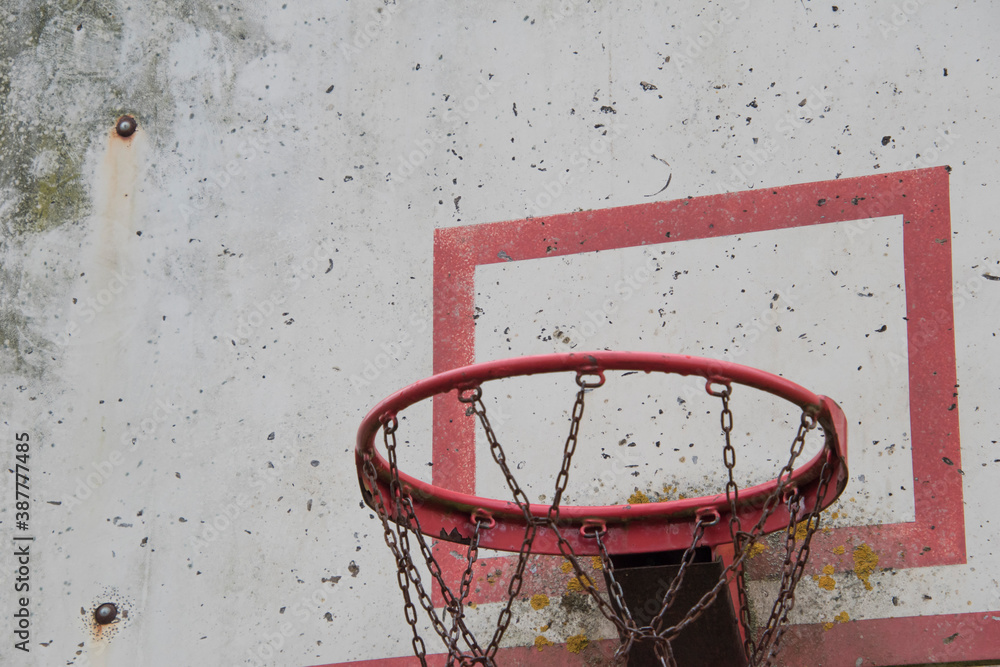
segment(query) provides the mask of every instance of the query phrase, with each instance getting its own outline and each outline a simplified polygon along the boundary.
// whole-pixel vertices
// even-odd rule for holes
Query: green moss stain
[[[19,356],[19,340],[20,336],[18,315],[11,311],[0,312],[0,344],[5,354]]]
[[[224,54],[236,68],[263,52],[266,41],[264,27],[238,7],[185,0],[142,9],[142,23],[136,23],[136,11],[111,0],[25,0],[19,9],[0,20],[0,190],[7,204],[0,209],[0,233],[18,235],[41,232],[85,218],[92,210],[83,159],[123,113],[135,115],[150,141],[169,140],[170,128],[161,123],[160,108],[170,117],[174,105],[170,95],[169,70],[164,56],[176,35],[188,36],[187,24],[225,37]],[[142,45],[143,59],[123,59],[126,19]],[[76,108],[83,100],[95,102],[81,117],[65,113],[66,108]],[[232,108],[232,99],[217,100],[220,111]],[[235,83],[229,79],[225,95],[232,97]]]
[[[48,4],[44,4],[30,11],[29,17],[35,19],[31,21],[31,28],[25,39],[26,43],[32,46],[37,47],[41,41],[43,33],[52,16],[52,12]]]
[[[0,23],[0,188],[8,198],[9,205],[2,220],[5,233],[17,235],[42,231],[86,216],[91,208],[82,173],[83,157],[94,134],[94,124],[66,124],[63,107],[78,103],[79,86],[100,77],[81,77],[69,55],[78,26],[86,26],[94,38],[121,37],[122,23],[102,1],[60,0],[32,3],[13,15],[13,20]],[[34,82],[35,89],[28,89],[24,71],[36,71],[48,79]],[[114,122],[104,110],[95,109],[101,121]]]
[[[30,152],[17,166],[16,178],[19,182],[20,198],[14,217],[14,232],[44,231],[65,222],[80,219],[90,211],[90,203],[83,180],[81,158],[71,150],[71,141],[59,132],[35,137],[30,148],[34,155],[29,163]]]
[[[60,227],[84,221],[96,210],[99,193],[91,191],[92,170],[98,163],[118,116],[127,113],[137,118],[154,161],[157,151],[173,143],[175,103],[167,54],[178,39],[189,39],[192,29],[212,35],[212,53],[206,67],[225,73],[224,98],[211,101],[221,124],[232,110],[237,71],[266,51],[270,43],[259,14],[229,5],[186,0],[139,6],[112,0],[21,0],[5,10],[0,18],[0,372],[39,373],[45,360],[55,359],[49,348],[55,345],[18,306],[27,297],[22,287],[25,244],[33,233],[57,233]],[[66,291],[59,278],[48,286],[49,275],[31,277],[37,290],[58,293]]]
[[[20,374],[36,375],[32,366],[28,361],[34,351],[30,343],[25,340],[24,336],[27,329],[27,324],[23,316],[18,312],[8,309],[2,309],[0,313],[0,372],[16,372]]]

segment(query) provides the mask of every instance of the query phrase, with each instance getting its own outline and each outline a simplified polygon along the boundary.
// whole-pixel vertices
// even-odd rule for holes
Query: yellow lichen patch
[[[805,539],[809,526],[811,520],[803,521],[797,524],[795,534],[795,538],[797,541],[801,541]]]
[[[466,605],[471,609],[476,609],[477,607],[477,603],[473,602],[470,602]]]
[[[549,599],[547,595],[543,594],[536,594],[531,597],[530,602],[532,608],[536,610],[541,609],[549,605]]]
[[[878,556],[867,544],[863,544],[853,550],[854,570],[856,576],[864,583],[866,590],[872,590],[872,586],[869,581],[869,577],[876,570],[879,560]]]
[[[822,575],[814,575],[813,578],[819,587],[825,590],[835,590],[836,583],[832,576],[835,571],[833,565],[829,565],[824,566]]]
[[[592,556],[591,559],[591,564],[593,569],[598,570],[603,570],[603,564],[599,556]]]
[[[567,650],[572,653],[579,653],[585,649],[589,644],[589,640],[585,634],[573,635],[567,639]]]
[[[765,543],[756,542],[750,546],[747,551],[747,556],[752,559],[759,555],[768,549]]]
[[[650,500],[647,494],[640,490],[636,489],[636,490],[628,499],[628,504],[642,504],[649,503]]]
[[[544,632],[548,630],[550,628],[550,624],[546,624],[542,626],[539,629],[540,632]]]
[[[544,637],[539,635],[534,639],[534,645],[538,651],[543,651],[544,647],[553,645],[551,641]]]
[[[585,575],[582,577],[575,577],[570,579],[567,583],[567,590],[574,592],[581,592],[585,590],[585,585],[589,584],[592,585],[592,581]]]
[[[839,546],[838,546],[833,549],[833,553],[837,555],[843,555],[846,551],[845,547],[843,545]]]
[[[486,579],[489,584],[495,584],[502,574],[501,570],[498,569],[487,575]]]
[[[573,566],[571,562],[567,560],[560,565],[560,569],[563,573],[567,573],[567,574],[573,570]]]
[[[850,619],[848,614],[845,610],[835,616],[833,622],[827,622],[823,624],[824,631],[829,631],[834,627],[836,623],[847,623]]]

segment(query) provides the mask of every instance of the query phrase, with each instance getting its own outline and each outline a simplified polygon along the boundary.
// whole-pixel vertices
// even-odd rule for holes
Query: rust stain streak
[[[144,134],[140,128],[128,137],[121,137],[113,127],[107,134],[105,155],[98,176],[99,190],[95,197],[101,226],[100,252],[103,268],[113,271],[122,269],[123,256],[135,231],[136,192],[138,180],[140,159],[145,147]]]

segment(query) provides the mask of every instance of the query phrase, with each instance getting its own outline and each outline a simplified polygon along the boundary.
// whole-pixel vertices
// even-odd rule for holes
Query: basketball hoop
[[[745,630],[744,648],[749,665],[770,665],[794,600],[794,591],[809,554],[809,543],[820,522],[820,512],[836,500],[846,485],[846,417],[833,400],[813,393],[779,376],[738,364],[688,356],[648,353],[600,352],[542,355],[477,364],[441,373],[412,384],[377,404],[364,419],[359,429],[356,452],[359,483],[366,503],[380,515],[386,542],[397,561],[399,583],[416,654],[424,665],[426,649],[416,627],[416,611],[411,598],[412,585],[434,628],[448,648],[449,663],[491,665],[510,620],[512,602],[518,594],[529,554],[560,554],[571,562],[578,578],[605,617],[616,626],[622,644],[616,656],[623,660],[637,640],[653,642],[661,665],[676,667],[670,643],[713,602],[732,576],[738,581],[740,618]],[[593,506],[562,506],[587,394],[605,385],[605,371],[642,371],[703,377],[707,393],[721,401],[721,429],[724,435],[723,462],[728,474],[725,493],[697,498],[629,505]],[[531,504],[506,463],[506,455],[490,423],[483,400],[483,384],[496,379],[556,372],[576,372],[577,393],[551,504]],[[398,470],[396,446],[397,415],[412,404],[450,391],[479,419],[494,459],[507,481],[513,500],[483,498],[431,485]],[[732,477],[737,455],[730,438],[733,425],[729,403],[735,383],[769,393],[798,406],[802,411],[788,460],[775,480],[740,490]],[[680,570],[662,600],[660,611],[647,625],[638,626],[631,616],[615,578],[611,555],[683,550]],[[482,648],[464,623],[464,608],[479,547],[519,553],[508,589],[507,601],[488,646]],[[786,551],[779,592],[766,625],[755,638],[750,631],[749,609],[742,572],[749,549],[763,535],[785,530]],[[732,542],[735,556],[713,587],[675,624],[661,627],[697,547],[714,546]],[[424,536],[468,545],[466,565],[457,595],[450,590]],[[412,533],[444,598],[451,627],[437,614],[411,557],[409,538]],[[600,556],[608,582],[608,598],[601,594],[582,570],[579,559],[587,555]],[[818,425],[824,433],[824,446],[813,458],[796,468],[807,434]],[[381,429],[387,458],[375,448],[375,439]],[[795,528],[805,521],[805,536],[798,539]],[[459,647],[459,633],[467,648]]]

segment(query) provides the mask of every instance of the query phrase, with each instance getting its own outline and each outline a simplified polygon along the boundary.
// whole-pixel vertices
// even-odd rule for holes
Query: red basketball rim
[[[404,388],[377,404],[365,417],[358,431],[356,453],[359,483],[366,502],[374,508],[371,489],[362,471],[366,457],[370,456],[377,472],[377,483],[389,509],[390,517],[395,516],[389,491],[390,472],[388,462],[375,447],[375,439],[382,425],[413,404],[439,394],[470,389],[494,379],[546,373],[575,371],[585,382],[588,375],[603,379],[604,370],[659,372],[704,378],[709,392],[735,383],[767,392],[809,411],[826,434],[826,448],[793,471],[790,481],[801,493],[808,509],[812,507],[820,490],[820,471],[825,462],[834,473],[824,497],[818,500],[823,509],[835,501],[846,485],[848,473],[846,463],[846,416],[832,399],[814,393],[780,376],[739,364],[691,356],[653,353],[597,351],[593,352],[540,355],[480,363],[440,373]],[[711,521],[700,544],[710,546],[730,542],[729,521],[731,509],[724,493],[704,497],[651,503],[602,506],[560,506],[558,528],[579,555],[598,555],[593,530],[604,530],[604,542],[610,553],[635,553],[687,549],[699,518]],[[515,552],[521,549],[526,526],[523,513],[514,501],[483,498],[438,487],[401,472],[398,476],[406,493],[410,494],[423,534],[453,542],[467,542],[475,526],[473,515],[492,519],[480,529],[480,547]],[[758,523],[765,502],[777,489],[777,480],[740,490],[737,509],[744,531]],[[560,554],[557,536],[548,526],[540,524],[531,551],[542,554]],[[763,533],[784,529],[790,517],[780,502],[764,523]],[[548,516],[549,505],[530,504],[530,513],[535,519]]]

